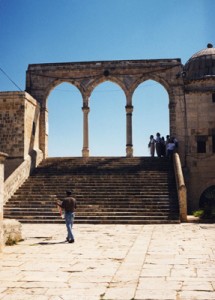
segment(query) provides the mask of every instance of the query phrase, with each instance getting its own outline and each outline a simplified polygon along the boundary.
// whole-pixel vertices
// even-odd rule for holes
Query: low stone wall
[[[21,223],[18,221],[14,219],[4,219],[3,222],[3,235],[4,245],[11,245],[15,244],[21,240],[22,240],[22,230],[21,232],[22,227]]]

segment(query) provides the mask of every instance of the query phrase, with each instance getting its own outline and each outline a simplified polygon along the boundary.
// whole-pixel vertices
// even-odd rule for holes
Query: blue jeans
[[[74,220],[75,215],[74,211],[73,213],[71,212],[65,212],[65,221],[67,229],[67,239],[70,240],[74,240],[74,237],[72,232],[72,228]]]

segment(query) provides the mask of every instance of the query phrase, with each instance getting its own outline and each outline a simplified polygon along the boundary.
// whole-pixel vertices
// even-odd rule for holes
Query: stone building
[[[48,120],[47,98],[54,87],[63,82],[71,83],[78,88],[82,96],[83,102],[82,108],[83,114],[83,145],[82,154],[84,158],[90,156],[89,141],[89,133],[88,116],[90,111],[89,98],[95,87],[102,82],[111,81],[119,85],[125,94],[126,134],[126,142],[125,149],[127,157],[133,157],[132,130],[132,120],[133,106],[132,99],[135,89],[143,82],[149,79],[157,81],[165,88],[169,96],[169,107],[170,135],[176,136],[179,141],[179,146],[178,150],[183,168],[188,195],[188,212],[198,208],[200,201],[209,198],[215,200],[215,48],[209,44],[207,48],[193,55],[183,67],[180,59],[129,60],[70,63],[37,64],[29,65],[26,76],[26,92],[0,92],[0,151],[9,155],[5,160],[5,180],[3,196],[0,202],[4,204],[29,175],[31,170],[47,157],[48,141],[48,132],[47,128]]]
[[[184,86],[184,95],[186,103],[185,120],[186,118],[186,132],[185,153],[186,153],[184,165],[186,169],[185,174],[186,184],[188,191],[188,205],[190,210],[198,208],[200,203],[207,199],[215,203],[215,48],[209,43],[207,48],[194,54],[188,61],[183,68]]]

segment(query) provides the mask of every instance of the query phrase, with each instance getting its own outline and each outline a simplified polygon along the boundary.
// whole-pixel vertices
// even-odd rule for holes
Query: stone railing
[[[184,180],[181,164],[179,155],[177,154],[179,153],[174,153],[173,159],[175,175],[176,180],[177,190],[179,202],[179,207],[180,221],[183,222],[187,222],[187,192]]]
[[[30,156],[29,154],[25,159],[7,179],[5,180],[4,185],[4,201],[4,205],[7,201],[15,192],[24,182],[29,176],[32,169],[38,165],[42,160],[43,158],[43,154],[41,150],[37,150],[39,151],[34,151],[34,155]]]

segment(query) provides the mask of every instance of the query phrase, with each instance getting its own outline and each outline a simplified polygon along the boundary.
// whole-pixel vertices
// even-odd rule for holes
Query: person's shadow
[[[40,242],[35,244],[42,245],[52,245],[61,244],[65,244],[69,242],[66,241],[63,241],[59,242]]]
[[[63,244],[68,243],[67,240],[57,242],[57,241],[55,242],[54,240],[53,242],[51,241],[52,237],[44,237],[36,236],[38,237],[33,237],[37,239],[42,239],[46,241],[44,241],[32,244],[33,245],[52,245]]]

